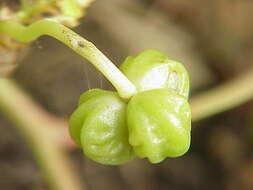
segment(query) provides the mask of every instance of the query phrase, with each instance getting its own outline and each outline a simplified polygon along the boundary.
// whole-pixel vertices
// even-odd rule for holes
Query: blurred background
[[[191,80],[191,96],[195,95],[228,81],[252,68],[253,60],[253,1],[248,0],[121,0],[96,0],[87,10],[87,15],[80,20],[80,25],[73,30],[91,41],[116,64],[120,64],[126,56],[137,54],[145,49],[157,49],[163,51],[170,57],[183,63],[189,72]],[[93,162],[85,158],[80,150],[76,148],[70,151],[70,155],[75,165],[75,169],[88,190],[196,190],[200,189],[253,190],[253,100],[229,111],[192,123],[192,141],[190,151],[180,158],[168,159],[159,164],[151,164],[144,160],[137,159],[118,167],[104,166]],[[81,93],[91,88],[97,88],[109,89],[113,87],[87,62],[60,43],[49,37],[43,36],[34,42],[24,56],[19,62],[19,66],[12,75],[22,88],[27,92],[47,110],[56,116],[67,119],[76,107],[77,99]],[[32,189],[41,190],[49,189],[26,142],[9,121],[0,114],[0,189],[9,190],[28,190]]]

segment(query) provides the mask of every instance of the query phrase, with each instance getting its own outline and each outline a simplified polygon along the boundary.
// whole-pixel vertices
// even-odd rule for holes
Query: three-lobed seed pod
[[[180,63],[170,60],[164,55],[158,51],[154,50],[147,50],[135,57],[128,57],[120,67],[121,70],[136,87],[138,92],[126,102],[120,98],[116,92],[107,91],[98,89],[89,90],[80,96],[78,108],[72,115],[70,121],[70,133],[72,138],[83,150],[87,157],[99,163],[110,165],[118,165],[132,159],[136,156],[142,158],[147,157],[151,163],[157,163],[163,160],[167,157],[176,157],[185,153],[188,149],[190,145],[191,116],[190,107],[188,103],[189,83],[188,73]]]

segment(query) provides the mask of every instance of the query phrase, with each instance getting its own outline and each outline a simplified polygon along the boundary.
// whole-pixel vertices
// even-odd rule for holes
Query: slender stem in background
[[[67,153],[63,151],[62,140],[58,135],[62,135],[62,138],[69,138],[63,132],[68,123],[55,118],[41,108],[41,107],[31,100],[31,98],[24,93],[10,80],[2,78],[0,81],[0,112],[13,123],[24,137],[26,137],[27,143],[31,148],[41,169],[44,174],[44,176],[49,182],[51,189],[62,190],[84,190],[83,185],[81,185],[80,178],[76,174],[71,162],[68,157]]]
[[[27,27],[19,24],[13,21],[0,21],[0,32],[4,33],[18,41],[26,43],[30,42],[42,35],[48,35],[53,37],[60,41],[69,47],[77,53],[91,62],[99,71],[103,73],[105,77],[109,80],[116,89],[121,97],[127,99],[136,93],[136,88],[107,57],[90,42],[86,40],[68,28],[56,22],[51,20],[45,19],[34,23]]]
[[[192,110],[192,120],[197,121],[211,116],[218,113],[231,109],[248,101],[253,99],[253,67],[246,72],[232,80],[215,88],[208,90],[195,96],[190,99],[190,102]]]

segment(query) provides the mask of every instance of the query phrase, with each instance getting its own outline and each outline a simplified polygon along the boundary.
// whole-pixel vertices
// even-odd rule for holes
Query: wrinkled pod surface
[[[120,67],[121,71],[136,87],[138,91],[135,95],[130,98],[128,102],[120,98],[116,92],[94,89],[87,91],[80,96],[78,107],[71,116],[69,130],[72,138],[83,150],[85,155],[89,158],[99,163],[109,165],[118,165],[130,160],[135,157],[146,158],[153,163],[159,163],[167,157],[175,157],[183,155],[188,150],[190,145],[191,117],[190,107],[188,102],[189,82],[188,74],[183,65],[175,61],[169,59],[157,50],[147,50],[136,56],[129,56]]]

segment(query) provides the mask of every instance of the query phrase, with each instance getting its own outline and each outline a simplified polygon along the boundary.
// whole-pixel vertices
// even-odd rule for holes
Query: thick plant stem
[[[68,157],[62,148],[61,142],[58,137],[58,135],[66,124],[60,120],[54,118],[42,109],[26,95],[10,80],[2,78],[0,81],[0,113],[10,120],[25,138],[27,140],[27,144],[31,147],[37,161],[49,183],[51,189],[60,190],[79,190],[84,189],[81,184],[79,177],[75,174],[73,166]],[[65,136],[61,138],[66,138],[66,134]],[[58,127],[56,132],[56,128]]]
[[[243,73],[242,75],[235,78],[228,82],[210,90],[208,90],[195,96],[190,99],[190,102],[192,110],[192,120],[197,121],[219,113],[228,110],[244,103],[252,99],[253,99],[253,67],[247,72]]]
[[[91,62],[99,71],[103,73],[105,77],[109,80],[116,89],[121,97],[127,99],[137,92],[136,91],[135,87],[121,72],[102,52],[95,47],[95,45],[88,41],[83,38],[68,28],[54,21],[45,19],[34,23],[27,27],[19,24],[13,21],[0,21],[0,32],[2,32],[18,41],[26,43],[30,42],[42,35],[48,35],[53,37],[60,41],[69,47],[77,53]]]

